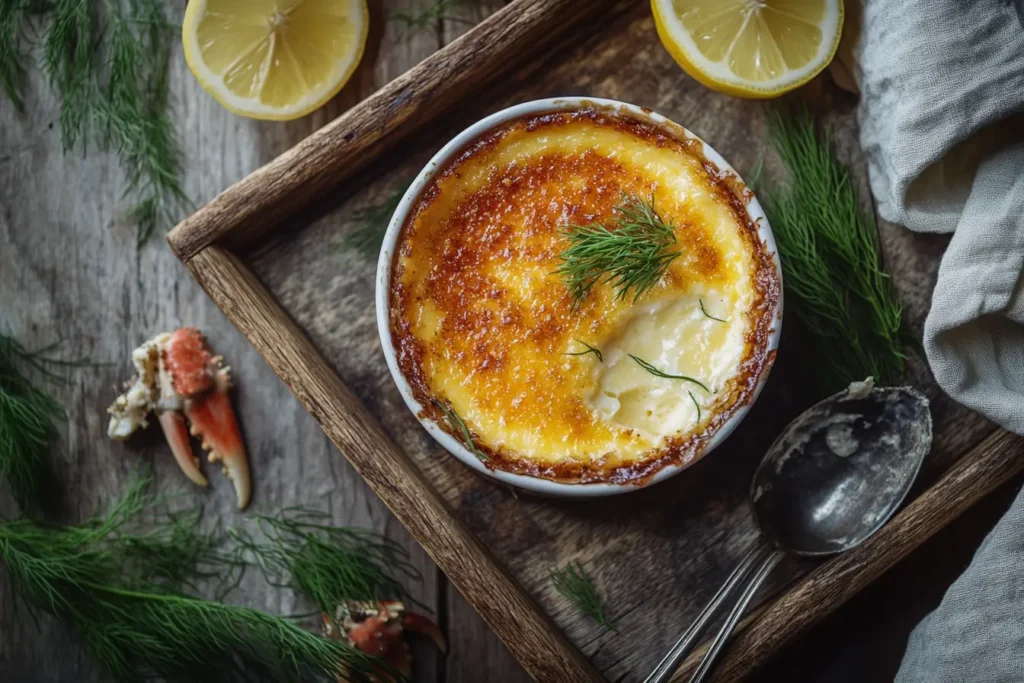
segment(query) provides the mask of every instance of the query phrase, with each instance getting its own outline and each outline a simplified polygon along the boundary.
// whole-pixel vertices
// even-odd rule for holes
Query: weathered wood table
[[[75,371],[70,385],[54,389],[70,415],[62,444],[63,515],[75,520],[105,507],[140,461],[152,464],[159,487],[186,489],[206,506],[206,515],[229,526],[241,519],[229,480],[212,471],[210,491],[190,490],[157,434],[123,446],[107,441],[105,408],[128,373],[127,355],[143,338],[185,324],[201,327],[232,366],[239,389],[235,398],[254,472],[254,497],[249,512],[273,513],[286,505],[307,504],[329,510],[336,524],[370,526],[406,546],[424,579],[410,586],[415,597],[432,608],[450,639],[452,654],[442,659],[429,647],[417,647],[417,681],[524,681],[529,679],[485,625],[375,497],[254,350],[199,289],[160,238],[136,250],[134,229],[122,219],[124,178],[113,154],[62,152],[57,126],[57,101],[39,73],[31,73],[26,113],[17,114],[5,99],[0,106],[0,325],[32,347],[62,340],[65,354],[115,364]],[[504,3],[499,0],[481,0],[455,8],[457,19],[410,35],[383,19],[394,8],[430,4],[424,0],[379,0],[371,2],[372,28],[366,55],[351,83],[324,109],[292,123],[263,123],[240,118],[225,111],[196,84],[176,49],[172,70],[173,107],[185,152],[187,192],[197,205],[283,151],[466,29],[470,24]],[[964,565],[976,543],[1009,501],[1009,487],[939,536],[757,677],[766,681],[856,681],[892,679],[909,627],[941,597],[942,589]],[[6,587],[0,588],[0,681],[104,681],[66,626],[47,617],[34,621],[15,609]],[[250,576],[235,599],[278,614],[296,611],[296,597]],[[9,500],[0,499],[0,513],[14,510]],[[932,238],[930,248],[941,249],[944,241]]]

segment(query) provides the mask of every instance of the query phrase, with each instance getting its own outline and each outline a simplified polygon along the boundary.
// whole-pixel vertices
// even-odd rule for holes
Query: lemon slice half
[[[828,65],[838,47],[844,15],[842,0],[651,0],[656,28],[664,46],[688,74],[709,88],[741,97],[766,98],[778,96],[807,82]]]
[[[320,107],[338,92],[352,75],[363,54],[369,27],[366,0],[189,0],[182,28],[184,54],[189,67],[204,88],[221,104],[234,113],[258,119],[286,120],[300,117]]]

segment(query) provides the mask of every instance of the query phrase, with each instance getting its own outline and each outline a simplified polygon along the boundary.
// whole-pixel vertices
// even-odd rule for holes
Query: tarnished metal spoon
[[[644,683],[664,683],[696,644],[699,637],[725,601],[743,583],[743,589],[690,681],[696,683],[703,681],[759,587],[785,555],[818,556],[838,553],[859,545],[884,525],[903,501],[931,445],[932,425],[927,399],[912,388],[874,388],[870,382],[859,382],[813,406],[788,425],[769,449],[755,473],[749,499],[761,537],[692,625],[647,678]]]

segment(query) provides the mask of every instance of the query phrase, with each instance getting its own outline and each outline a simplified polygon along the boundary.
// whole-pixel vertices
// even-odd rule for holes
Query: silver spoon
[[[755,473],[749,499],[761,537],[703,611],[644,682],[664,683],[696,644],[700,635],[736,587],[747,582],[689,683],[703,682],[759,587],[785,555],[820,556],[838,553],[859,545],[885,524],[906,496],[931,445],[932,425],[927,399],[912,388],[873,388],[871,381],[853,383],[850,388],[824,400],[797,417],[773,443]]]

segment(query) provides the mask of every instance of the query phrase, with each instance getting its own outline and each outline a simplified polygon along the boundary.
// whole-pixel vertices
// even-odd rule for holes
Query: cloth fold
[[[867,159],[872,193],[881,217],[916,231],[954,233],[939,270],[924,334],[925,353],[938,384],[955,400],[1019,434],[1024,434],[1024,13],[1023,0],[864,0],[860,38],[854,49],[853,75],[861,92],[860,111],[861,143]],[[968,570],[950,587],[940,606],[914,629],[897,679],[898,683],[1024,683],[1024,546],[1024,492],[978,550]]]
[[[1018,0],[926,0],[908,1],[867,0],[863,7],[862,31],[856,53],[855,75],[861,90],[860,120],[861,141],[868,163],[871,188],[881,217],[919,232],[956,232],[941,265],[923,340],[930,365],[938,384],[957,401],[988,416],[1007,429],[1024,434],[1024,318],[1021,314],[1020,280],[1024,262],[1024,22]]]

